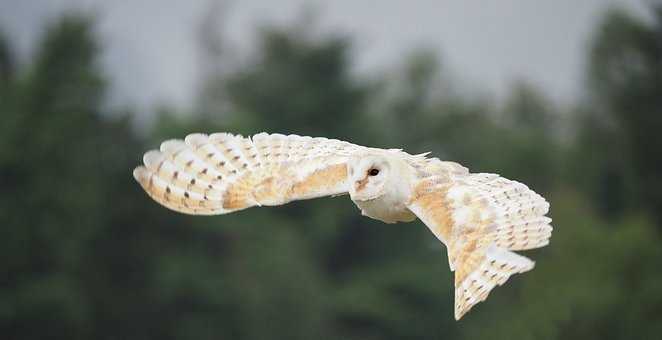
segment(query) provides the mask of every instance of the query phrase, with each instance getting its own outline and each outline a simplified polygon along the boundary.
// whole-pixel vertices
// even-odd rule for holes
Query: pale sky
[[[397,65],[415,47],[427,46],[438,52],[445,66],[470,86],[498,97],[504,95],[510,83],[517,79],[525,79],[541,87],[552,97],[564,101],[572,101],[581,89],[582,69],[586,44],[598,19],[611,4],[630,9],[635,13],[646,13],[646,0],[497,0],[446,0],[372,1],[350,0],[321,1],[317,0],[235,0],[230,2],[222,29],[232,45],[240,50],[250,47],[256,36],[254,28],[263,23],[289,24],[299,16],[305,4],[317,9],[323,30],[346,33],[353,37],[357,71],[368,73],[386,69],[391,65]],[[104,42],[103,65],[111,78],[113,97],[147,111],[158,103],[164,102],[185,109],[189,107],[199,78],[199,53],[196,37],[197,24],[213,0],[147,0],[141,1],[119,0],[0,0],[0,28],[8,34],[23,56],[28,55],[35,40],[43,30],[46,23],[65,10],[80,8],[98,13],[98,31]]]

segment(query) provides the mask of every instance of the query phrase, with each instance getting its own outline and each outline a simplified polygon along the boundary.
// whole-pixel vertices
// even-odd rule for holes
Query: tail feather
[[[511,275],[528,271],[534,268],[534,262],[526,257],[519,255],[508,250],[492,245],[487,248],[484,259],[475,270],[470,273],[465,279],[460,282],[456,282],[455,299],[455,319],[458,320],[476,304],[485,300],[492,289],[497,286],[505,283]]]

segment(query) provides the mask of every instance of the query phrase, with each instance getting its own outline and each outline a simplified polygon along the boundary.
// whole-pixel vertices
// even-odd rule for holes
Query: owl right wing
[[[343,141],[299,136],[261,133],[250,138],[226,133],[211,134],[192,134],[181,140],[170,140],[161,144],[160,149],[147,152],[143,157],[144,165],[136,168],[133,173],[134,177],[150,197],[167,208],[183,213],[201,215],[218,215],[262,205],[280,205],[292,201],[348,193],[346,164],[350,156],[367,148]]]
[[[552,229],[550,225],[551,219],[546,216],[550,205],[539,195],[523,184],[503,178],[495,174],[471,174],[455,163],[437,161],[427,168],[433,168],[417,185],[407,207],[424,222],[439,240],[447,246],[450,266],[455,273],[455,316],[458,320],[476,304],[486,299],[490,291],[496,286],[504,284],[512,274],[526,272],[534,267],[534,261],[511,251],[538,248],[548,244]]]

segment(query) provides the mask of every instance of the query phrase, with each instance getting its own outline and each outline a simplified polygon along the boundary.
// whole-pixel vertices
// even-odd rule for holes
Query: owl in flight
[[[133,175],[150,197],[166,207],[179,212],[196,215],[211,215],[224,214],[256,206],[282,205],[291,201],[347,194],[365,216],[388,223],[409,222],[419,218],[447,248],[450,269],[455,272],[455,317],[457,321],[476,304],[484,300],[495,286],[503,284],[512,274],[526,272],[534,267],[533,261],[512,251],[538,248],[548,244],[552,229],[547,213],[550,205],[542,197],[523,184],[503,178],[496,174],[472,173],[459,164],[428,157],[424,154],[412,155],[397,149],[384,149],[365,147],[333,139],[262,133],[249,137],[224,133],[208,134],[190,134],[183,140],[170,140],[161,144],[160,149],[147,152],[144,156],[144,165],[136,168]]]

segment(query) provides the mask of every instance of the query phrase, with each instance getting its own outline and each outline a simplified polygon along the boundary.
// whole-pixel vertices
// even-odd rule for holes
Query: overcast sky
[[[645,13],[645,0],[419,0],[397,1],[337,0],[328,2],[307,0],[231,0],[222,29],[234,46],[247,47],[255,37],[255,27],[264,22],[287,23],[297,18],[304,3],[317,8],[323,29],[348,33],[353,37],[357,68],[361,72],[383,69],[396,64],[414,47],[427,46],[439,51],[446,66],[469,85],[500,96],[514,79],[524,78],[542,87],[556,99],[571,101],[580,89],[585,46],[600,15],[611,5],[625,7],[636,13]],[[114,97],[145,109],[164,101],[182,108],[189,107],[199,74],[196,32],[198,22],[214,0],[115,0],[0,0],[0,29],[5,30],[23,56],[28,55],[35,39],[42,32],[45,23],[67,9],[80,8],[98,13],[98,30],[104,41],[103,64],[111,77]]]

